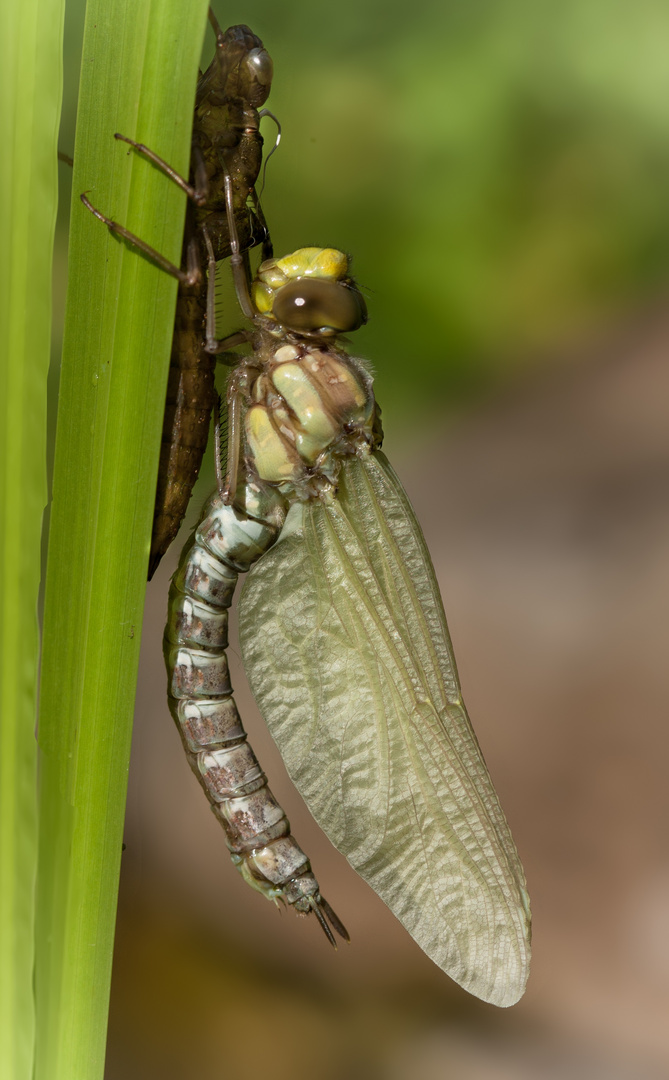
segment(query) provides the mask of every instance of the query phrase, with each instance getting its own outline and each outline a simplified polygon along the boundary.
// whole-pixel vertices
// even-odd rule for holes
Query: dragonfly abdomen
[[[291,834],[289,821],[267,785],[267,778],[251,749],[234,700],[226,656],[228,614],[239,572],[244,572],[275,543],[286,513],[282,496],[248,484],[245,503],[263,517],[249,517],[234,506],[226,505],[218,494],[213,497],[192,540],[184,552],[171,587],[164,649],[169,681],[169,706],[179,729],[190,764],[225,831],[232,860],[246,881],[270,899],[283,901],[303,913],[315,910],[322,925],[325,913],[338,931],[342,929],[321,896],[308,859]]]

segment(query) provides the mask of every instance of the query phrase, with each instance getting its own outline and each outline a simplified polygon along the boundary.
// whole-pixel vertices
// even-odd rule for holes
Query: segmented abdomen
[[[202,521],[183,553],[171,586],[164,648],[168,675],[169,705],[182,737],[188,760],[225,831],[232,859],[246,881],[271,899],[282,899],[302,913],[318,909],[323,902],[308,859],[291,835],[288,819],[267,786],[267,780],[249,744],[232,694],[226,655],[228,614],[239,572],[245,572],[277,539],[285,514],[282,497],[248,486],[246,505],[256,504],[263,517],[248,517],[216,495],[209,502]]]

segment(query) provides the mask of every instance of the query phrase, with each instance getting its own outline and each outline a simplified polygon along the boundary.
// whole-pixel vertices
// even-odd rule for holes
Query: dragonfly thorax
[[[261,371],[250,385],[245,420],[245,435],[249,465],[261,480],[278,485],[281,490],[303,499],[320,494],[324,483],[330,487],[336,480],[342,459],[373,443],[374,398],[371,378],[360,362],[351,358],[341,350],[322,341],[317,344],[302,342],[284,342],[266,350]]]

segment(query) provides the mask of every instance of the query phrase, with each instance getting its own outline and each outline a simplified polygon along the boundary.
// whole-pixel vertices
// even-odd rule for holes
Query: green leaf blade
[[[162,173],[112,138],[116,130],[146,143],[183,174],[187,172],[195,84],[206,15],[205,0],[120,1],[89,4],[84,42],[81,93],[75,153],[69,285],[54,474],[54,497],[47,577],[40,730],[42,761],[37,990],[38,994],[38,1080],[102,1076],[114,927],[131,729],[149,541],[176,288],[176,282],[111,235],[78,201],[85,190],[93,203],[178,264],[185,206],[184,196]]]
[[[4,152],[0,159],[0,233],[4,243],[0,269],[0,562],[2,570],[0,617],[0,1075],[22,1080],[32,1077],[34,1034],[33,970],[34,954],[34,894],[37,856],[36,755],[35,730],[39,649],[37,606],[40,578],[42,517],[46,501],[46,389],[51,333],[51,268],[57,199],[56,144],[62,89],[63,0],[28,0],[20,5],[6,4],[0,11],[0,130]]]

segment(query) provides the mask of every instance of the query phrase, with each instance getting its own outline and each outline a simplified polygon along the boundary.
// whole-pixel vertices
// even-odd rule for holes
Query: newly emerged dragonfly
[[[397,916],[424,951],[458,983],[476,996],[501,1007],[515,1003],[525,990],[530,954],[530,914],[523,870],[464,705],[438,587],[423,536],[401,484],[380,449],[383,434],[366,364],[346,354],[338,339],[365,321],[364,302],[348,273],[348,258],[336,250],[307,248],[261,265],[250,296],[241,289],[239,301],[254,327],[220,344],[222,349],[250,340],[254,352],[240,359],[229,380],[227,470],[205,512],[173,579],[165,646],[171,708],[193,768],[224,827],[232,857],[246,880],[268,897],[317,914],[326,933],[347,934],[328,905],[248,744],[232,696],[225,658],[227,613],[238,574],[248,571],[238,610],[244,667],[259,706],[295,784],[324,832]]]
[[[207,323],[208,276],[215,274],[215,263],[231,256],[229,220],[235,220],[238,257],[262,242],[265,259],[271,254],[271,241],[254,191],[262,163],[263,141],[259,131],[260,118],[268,111],[258,112],[269,96],[273,71],[272,62],[260,39],[246,26],[239,25],[222,32],[211,9],[208,16],[217,38],[213,61],[198,81],[193,126],[189,182],[178,175],[171,167],[146,146],[122,135],[115,135],[151,161],[188,194],[189,199],[180,268],[173,265],[143,241],[93,207],[84,194],[81,201],[114,232],[145,252],[154,262],[179,280],[149,563],[149,580],[177,533],[186,510],[207,443],[215,390],[214,379],[215,359],[209,347],[216,333]]]

